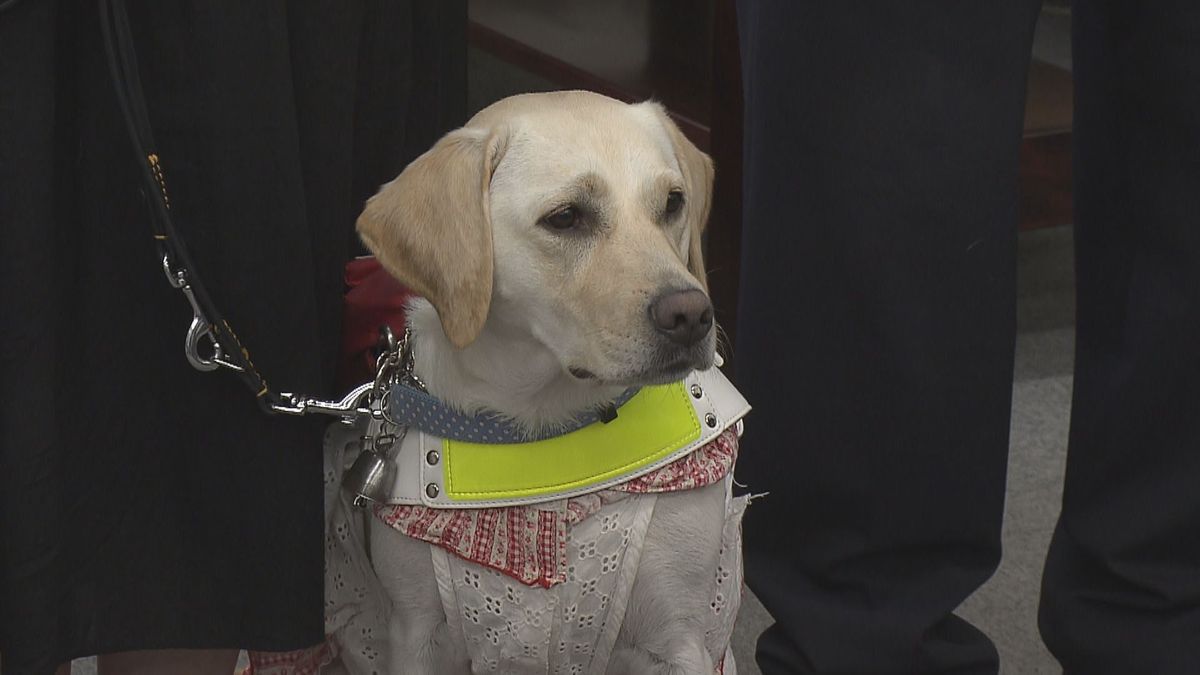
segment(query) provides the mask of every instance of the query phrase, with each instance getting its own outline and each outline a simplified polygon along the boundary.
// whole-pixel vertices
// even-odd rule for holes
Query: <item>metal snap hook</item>
[[[185,355],[190,364],[196,369],[203,372],[213,371],[220,367],[218,360],[224,357],[220,345],[212,334],[211,329],[201,316],[195,315],[185,337]],[[200,354],[200,341],[207,338],[212,350],[212,358],[206,358]]]
[[[169,284],[174,288],[181,289],[187,284],[186,273],[182,268],[178,270],[174,269],[170,255],[164,252],[161,262],[162,268]]]

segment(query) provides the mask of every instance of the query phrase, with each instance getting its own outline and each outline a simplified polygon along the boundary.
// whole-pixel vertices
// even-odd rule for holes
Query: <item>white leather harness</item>
[[[713,440],[725,429],[738,423],[750,410],[749,404],[717,367],[689,374],[684,383],[697,419],[702,421],[698,438],[649,463],[576,488],[552,491],[534,496],[479,499],[466,502],[453,500],[445,488],[444,461],[446,454],[443,439],[414,429],[406,435],[394,457],[397,469],[387,503],[421,505],[433,508],[488,508],[545,503],[596,492],[630,480],[665,466]]]

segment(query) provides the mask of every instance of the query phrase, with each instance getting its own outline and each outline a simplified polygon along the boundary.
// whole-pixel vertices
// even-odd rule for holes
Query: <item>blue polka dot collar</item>
[[[617,417],[617,409],[634,396],[640,388],[630,388],[609,404],[596,411],[582,414],[560,429],[553,429],[539,433],[528,433],[498,413],[486,412],[475,415],[466,415],[427,393],[400,383],[394,383],[391,387],[385,411],[388,420],[397,425],[416,429],[444,439],[486,444],[508,444],[542,440],[567,434],[599,421],[608,423]]]

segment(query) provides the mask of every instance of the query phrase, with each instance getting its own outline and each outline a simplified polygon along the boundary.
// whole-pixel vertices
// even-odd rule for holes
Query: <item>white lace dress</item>
[[[284,653],[251,653],[251,672],[257,675],[306,675],[318,673],[348,673],[352,675],[388,675],[401,671],[386,664],[388,598],[373,573],[363,545],[364,518],[375,516],[405,535],[428,541],[452,640],[469,656],[473,673],[577,675],[604,674],[617,637],[658,494],[724,482],[726,515],[718,568],[709,588],[696,590],[710,594],[705,645],[722,675],[737,673],[729,644],[742,593],[740,523],[747,499],[732,497],[732,467],[736,457],[738,436],[731,428],[716,439],[670,465],[607,491],[538,506],[448,511],[412,506],[388,506],[365,512],[351,508],[339,488],[345,459],[335,446],[326,458],[327,533],[326,538],[326,643],[315,649]]]

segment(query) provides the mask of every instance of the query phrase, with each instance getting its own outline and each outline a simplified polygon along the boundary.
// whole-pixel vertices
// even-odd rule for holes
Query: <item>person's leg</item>
[[[758,657],[763,673],[996,673],[998,656],[987,638],[951,612],[993,572],[999,560],[1015,331],[1016,182],[1026,74],[1039,0],[971,2],[745,2],[738,4],[746,95],[743,268],[737,339],[737,379],[755,409],[749,418],[738,478],[754,492],[770,492],[746,512],[745,539],[748,582],[777,621],[759,642]]]
[[[239,653],[238,650],[195,650],[169,649],[125,652],[102,655],[98,657],[98,675],[231,675],[235,669]]]
[[[1074,175],[1078,296],[1076,370],[1071,432],[1063,510],[1047,557],[1039,624],[1045,641],[1069,675],[1140,674],[1179,675],[1200,673],[1200,5],[1193,0],[1123,1],[1078,0],[1073,4],[1076,96]]]

